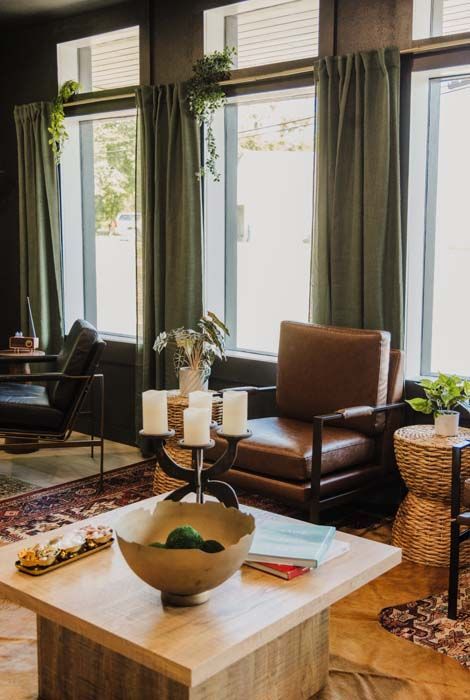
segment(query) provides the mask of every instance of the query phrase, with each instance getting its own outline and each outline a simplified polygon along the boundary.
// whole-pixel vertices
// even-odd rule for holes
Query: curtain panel
[[[320,60],[316,79],[318,107],[316,170],[316,210],[312,256],[311,320],[322,324],[386,330],[391,331],[393,347],[403,347],[404,285],[404,248],[402,237],[400,201],[399,121],[400,58],[398,49],[391,48],[339,57],[328,57]]]
[[[172,388],[176,383],[171,357],[165,352],[160,355],[153,351],[154,338],[162,331],[184,326],[194,328],[203,311],[203,248],[201,183],[196,174],[200,168],[200,131],[195,121],[188,113],[183,84],[163,86],[143,86],[136,89],[138,142],[137,175],[138,209],[142,214],[142,229],[137,238],[138,321],[137,336],[137,421],[139,426],[140,414],[141,392],[151,388]]]
[[[28,334],[28,318],[25,297],[30,296],[33,316],[41,347],[47,352],[58,352],[63,342],[62,264],[57,171],[50,145],[48,128],[50,121],[51,107],[49,103],[40,102],[15,107],[14,112],[18,149],[19,211],[21,322],[23,333]]]

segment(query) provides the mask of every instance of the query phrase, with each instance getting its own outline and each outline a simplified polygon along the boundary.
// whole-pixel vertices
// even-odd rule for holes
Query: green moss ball
[[[208,553],[216,553],[222,551],[225,549],[223,545],[219,542],[215,540],[205,540],[201,547],[201,550]]]
[[[166,542],[166,547],[170,549],[200,549],[204,542],[204,541],[200,534],[190,525],[183,525],[173,530],[168,536]]]

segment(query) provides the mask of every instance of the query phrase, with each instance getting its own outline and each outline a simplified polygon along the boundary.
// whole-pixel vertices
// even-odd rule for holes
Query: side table
[[[178,441],[183,439],[183,431],[184,427],[183,418],[183,411],[188,407],[189,401],[187,397],[182,397],[178,389],[173,391],[168,391],[168,423],[169,429],[175,431],[174,437],[170,438],[166,441],[166,450],[170,456],[179,464],[186,467],[191,467],[192,463],[192,458],[191,451],[183,449],[178,446]],[[153,486],[153,494],[158,495],[179,488],[183,483],[167,475],[157,464],[154,477]],[[217,396],[213,396],[212,405],[212,420],[221,425],[222,420],[222,413],[223,401],[221,397]]]
[[[404,558],[422,564],[436,566],[448,566],[450,547],[450,514],[452,447],[464,440],[470,439],[470,429],[460,428],[457,437],[444,437],[435,435],[434,426],[426,425],[417,425],[401,428],[394,433],[394,445],[398,468],[408,488],[408,493],[400,506],[393,526],[392,541],[393,545],[402,548]],[[470,477],[470,451],[463,452],[462,459],[462,479]],[[470,541],[462,546],[460,560],[462,566],[470,563]]]

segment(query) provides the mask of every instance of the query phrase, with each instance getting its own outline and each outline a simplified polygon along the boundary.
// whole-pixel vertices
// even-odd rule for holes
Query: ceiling
[[[115,4],[120,0],[0,0],[0,21],[13,21],[30,20],[48,16],[53,17],[63,16],[77,14],[83,11],[96,9]]]

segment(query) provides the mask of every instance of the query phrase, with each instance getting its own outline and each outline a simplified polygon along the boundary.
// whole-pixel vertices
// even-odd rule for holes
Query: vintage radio
[[[22,333],[18,333],[13,336],[9,338],[9,348],[14,351],[21,352],[31,352],[35,350],[39,347],[39,338],[30,336],[25,336],[24,337]]]
[[[32,352],[39,347],[39,339],[36,335],[35,327],[31,309],[30,300],[27,296],[27,302],[29,323],[31,334],[30,336],[24,336],[22,331],[15,332],[15,335],[9,338],[9,346],[10,350],[20,353],[21,352]]]

